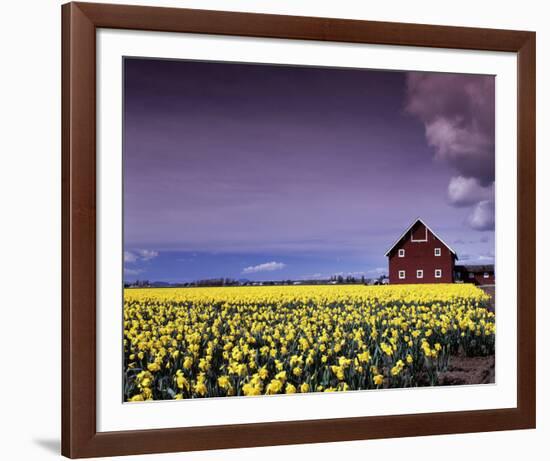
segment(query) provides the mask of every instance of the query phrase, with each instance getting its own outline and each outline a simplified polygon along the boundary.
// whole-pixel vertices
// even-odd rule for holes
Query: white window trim
[[[425,235],[424,239],[414,239],[413,236],[413,231],[411,228],[410,235],[410,241],[413,242],[427,242],[428,240],[428,229],[426,225],[424,225],[425,231]]]
[[[416,273],[416,278],[418,279],[422,279],[423,277],[423,270],[417,270]]]
[[[488,272],[484,272],[483,277],[484,278],[489,278],[490,276]]]
[[[438,248],[434,248],[434,256],[439,257],[437,256],[441,256],[441,249],[439,246]]]
[[[442,278],[442,270],[440,269],[435,269],[434,274],[435,278]]]
[[[405,257],[405,249],[399,249],[398,252],[398,257],[403,258],[401,257]]]
[[[398,277],[401,281],[402,280],[406,278],[406,271],[404,270],[399,270],[398,273]]]

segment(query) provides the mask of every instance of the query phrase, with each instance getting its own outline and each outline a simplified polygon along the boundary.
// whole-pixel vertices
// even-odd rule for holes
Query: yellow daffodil
[[[495,315],[486,308],[489,298],[483,291],[470,284],[428,284],[379,286],[347,285],[286,286],[140,289],[124,289],[124,356],[125,400],[132,402],[156,399],[170,399],[307,392],[331,392],[373,388],[423,385],[426,375],[437,385],[437,374],[446,369],[450,355],[459,350],[471,355],[494,355],[496,326]]]

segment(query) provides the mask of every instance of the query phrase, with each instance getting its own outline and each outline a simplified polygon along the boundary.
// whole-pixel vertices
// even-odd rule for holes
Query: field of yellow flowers
[[[438,373],[445,371],[450,356],[460,353],[469,356],[494,355],[495,335],[495,316],[486,307],[490,297],[471,284],[439,284],[434,285],[369,286],[357,285],[136,289],[126,289],[124,295],[124,399],[134,401],[290,393],[323,392],[432,385],[437,384]]]

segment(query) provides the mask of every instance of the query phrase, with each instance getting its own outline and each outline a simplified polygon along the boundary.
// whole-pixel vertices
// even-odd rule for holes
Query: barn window
[[[417,270],[416,273],[416,277],[420,279],[423,278],[423,270]]]
[[[437,256],[441,256],[441,248],[435,248],[434,251],[434,255]]]
[[[442,274],[442,270],[440,269],[435,269],[435,274],[434,272],[435,278],[441,278]]]
[[[398,273],[399,280],[400,279],[405,279],[406,275],[405,271],[404,270],[400,270]]]
[[[468,274],[468,276],[471,280],[472,279],[475,277],[475,274],[471,272]]]
[[[405,257],[405,249],[399,249],[398,252],[398,257]]]
[[[489,273],[488,272],[484,272],[483,277],[485,278],[489,278]]]

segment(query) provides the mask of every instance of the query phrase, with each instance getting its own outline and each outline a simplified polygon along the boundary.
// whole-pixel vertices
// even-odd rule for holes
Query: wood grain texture
[[[96,329],[95,325],[96,307],[96,206],[95,107],[95,26],[76,6],[65,6],[62,11],[63,38],[62,47],[62,305],[62,453],[72,457],[83,451],[95,433],[96,423],[95,413],[96,405],[95,366]]]
[[[517,280],[518,286],[518,304],[517,308],[518,322],[518,410],[528,427],[535,427],[536,423],[536,43],[535,34],[531,33],[518,51],[518,132],[517,163],[518,167],[517,216],[518,223],[517,227],[518,243],[517,241],[518,271]]]
[[[531,32],[271,15],[84,3],[70,3],[62,7],[62,334],[62,454],[71,458],[320,442],[533,428],[536,420],[535,373],[535,34]],[[518,56],[518,376],[518,407],[513,409],[320,420],[96,433],[96,179],[96,106],[96,31],[98,27],[294,39],[517,52]]]
[[[517,51],[531,33],[505,30],[442,26],[325,18],[276,15],[168,8],[161,8],[121,5],[76,3],[97,27],[174,32],[203,33],[213,34],[314,40],[395,45],[405,45],[465,49],[478,49],[498,51]]]

